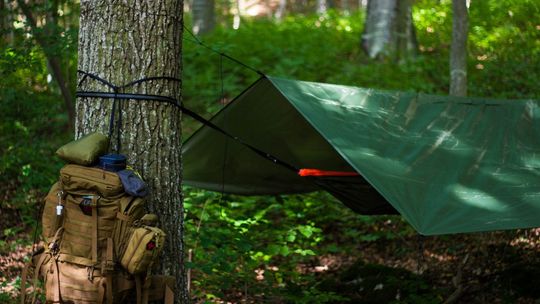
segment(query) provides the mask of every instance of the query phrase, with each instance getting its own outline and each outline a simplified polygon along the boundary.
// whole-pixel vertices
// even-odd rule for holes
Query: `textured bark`
[[[156,0],[152,1],[134,0],[81,0],[79,43],[79,69],[99,76],[116,85],[122,84],[145,77],[162,76],[181,77],[181,49],[183,4],[181,0]],[[160,271],[176,277],[176,303],[184,303],[188,301],[184,265],[183,224],[183,207],[181,189],[181,136],[180,113],[177,108],[160,102],[131,100],[122,102],[121,146],[119,152],[127,156],[129,164],[142,174],[150,189],[148,200],[148,211],[157,214],[160,220],[160,225],[167,234],[167,240],[161,260]],[[112,101],[95,98],[78,98],[76,105],[76,138],[95,130],[107,134]],[[125,90],[125,92],[164,95],[180,99],[180,84],[174,81],[164,80],[153,80]],[[94,80],[88,78],[81,84],[80,89],[98,91],[110,91],[107,87]],[[117,149],[115,131],[111,141],[113,150]]]
[[[193,0],[192,6],[193,26],[193,32],[198,35],[204,34],[210,32],[215,26],[215,0]]]
[[[450,95],[461,96],[467,96],[467,47],[468,25],[468,13],[466,4],[466,0],[453,0],[453,17],[452,40],[450,56]]]
[[[406,58],[416,53],[417,46],[411,9],[411,0],[369,0],[367,4],[367,15],[362,36],[362,47],[371,58],[375,58],[385,56],[394,56],[396,60]]]

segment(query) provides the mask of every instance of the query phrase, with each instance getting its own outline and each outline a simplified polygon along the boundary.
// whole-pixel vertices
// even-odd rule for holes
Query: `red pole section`
[[[315,169],[301,169],[298,171],[298,175],[303,177],[312,176],[359,176],[359,173],[355,172],[334,171],[330,171]]]

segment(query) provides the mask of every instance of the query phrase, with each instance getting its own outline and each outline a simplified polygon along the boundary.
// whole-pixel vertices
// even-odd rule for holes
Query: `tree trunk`
[[[406,58],[415,54],[417,46],[411,9],[412,4],[410,0],[369,0],[367,4],[367,15],[362,36],[362,47],[371,58],[375,58],[387,56],[391,56],[398,60]]]
[[[359,8],[363,9],[367,9],[368,0],[359,0],[358,7],[359,5]]]
[[[8,41],[7,37],[8,29],[9,29],[8,24],[9,26],[8,21],[9,15],[6,4],[5,5],[5,0],[0,0],[0,41],[5,45],[7,45],[7,41]]]
[[[239,29],[241,21],[242,5],[241,0],[234,0],[234,6],[235,4],[233,11],[233,29]]]
[[[214,11],[215,7],[215,0],[193,0],[192,6],[193,26],[193,30],[194,34],[199,35],[207,33],[211,31],[215,26],[215,15]]]
[[[145,1],[141,0],[105,1],[81,0],[79,43],[79,69],[99,76],[116,85],[147,77],[160,76],[181,77],[181,53],[183,4],[181,0],[163,0]],[[181,189],[181,138],[180,111],[170,105],[153,101],[140,101],[130,100],[122,102],[122,115],[120,147],[116,144],[117,138],[111,138],[112,148],[127,156],[128,162],[143,176],[150,190],[148,201],[148,211],[157,214],[160,220],[160,227],[167,233],[167,240],[161,260],[160,271],[176,277],[175,303],[184,303],[188,302],[184,264],[183,223],[183,207]],[[112,100],[93,98],[78,98],[76,106],[76,138],[93,131],[98,131],[107,134],[109,118],[111,112]],[[126,89],[126,93],[142,93],[169,96],[180,100],[181,92],[179,83],[169,80],[154,80]],[[78,89],[90,91],[110,91],[107,87],[92,79],[86,78]]]
[[[281,21],[283,18],[285,14],[287,5],[287,0],[279,0],[279,4],[277,9],[275,13],[275,18],[279,21]]]
[[[458,96],[467,96],[467,47],[468,25],[468,12],[466,4],[466,0],[453,0],[453,16],[452,39],[450,57],[450,90],[448,94]]]
[[[328,9],[328,5],[327,0],[317,0],[316,2],[317,7],[316,8],[316,13],[320,15],[320,14],[324,14],[326,13]]]
[[[349,2],[349,0],[342,0],[341,5],[341,7],[345,15],[347,16],[349,15],[351,10],[351,6]],[[334,9],[335,7],[335,1],[334,3]]]
[[[12,46],[14,42],[14,35],[13,20],[16,15],[13,2],[8,0],[0,0],[0,42],[7,46]]]

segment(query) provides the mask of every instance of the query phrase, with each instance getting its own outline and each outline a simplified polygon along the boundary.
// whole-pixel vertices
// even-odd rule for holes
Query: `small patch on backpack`
[[[146,246],[147,251],[148,250],[152,250],[156,247],[156,243],[153,241],[149,241]]]
[[[92,214],[92,203],[90,199],[88,198],[83,198],[83,199],[79,205],[80,208],[84,215],[91,216]]]

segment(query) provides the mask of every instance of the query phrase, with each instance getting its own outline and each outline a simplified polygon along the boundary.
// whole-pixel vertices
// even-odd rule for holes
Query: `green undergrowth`
[[[354,262],[365,246],[375,243],[390,246],[415,235],[413,229],[398,216],[372,217],[356,215],[325,193],[297,196],[247,197],[227,196],[186,187],[186,248],[193,251],[189,265],[193,297],[202,302],[241,301],[280,303],[353,303],[367,296],[363,293],[355,294],[341,288],[359,278],[348,277],[346,268],[368,277],[370,273],[377,277],[371,286],[353,283],[354,288],[374,289],[380,284],[390,292],[386,296],[412,303],[436,303],[449,292],[426,287],[425,279],[404,271]],[[321,15],[289,15],[281,21],[243,18],[238,30],[231,29],[230,23],[222,24],[201,39],[219,52],[223,52],[268,75],[272,76],[383,89],[445,94],[449,87],[448,58],[451,35],[451,1],[415,1],[413,14],[419,46],[418,56],[396,63],[387,59],[371,60],[361,50],[360,41],[364,18],[364,12],[345,13],[334,11]],[[50,78],[43,52],[20,28],[15,33],[17,44],[0,46],[0,194],[2,228],[0,250],[7,253],[20,234],[34,227],[39,199],[56,179],[61,163],[53,156],[55,149],[72,137],[72,131],[67,129],[67,117],[57,85]],[[540,9],[537,0],[472,1],[468,51],[469,95],[474,96],[506,98],[539,98],[540,66]],[[258,74],[193,43],[187,32],[183,44],[183,99],[186,106],[208,117],[220,110],[225,104],[219,99],[223,94],[227,103],[258,78]],[[61,52],[70,87],[75,88],[76,44],[76,24],[71,24],[63,39],[58,40],[51,51]],[[350,260],[341,273],[335,269],[320,271],[318,267],[324,266],[323,258]],[[184,119],[184,137],[189,136],[200,125],[188,119]],[[395,256],[409,254],[412,247],[393,245]],[[509,282],[503,281],[500,286],[514,286],[522,277]]]
[[[40,50],[34,47],[28,49],[23,47],[19,49],[0,49],[0,112],[2,116],[0,120],[0,196],[3,215],[1,219],[6,227],[2,233],[2,239],[8,240],[19,232],[24,230],[26,226],[35,226],[35,214],[39,212],[39,206],[38,202],[47,189],[57,177],[57,171],[62,164],[53,155],[56,148],[71,136],[66,132],[67,117],[58,93],[48,84],[45,62]]]
[[[186,246],[191,252],[188,267],[192,273],[193,295],[196,299],[212,301],[223,300],[235,302],[240,301],[245,297],[257,303],[324,303],[329,302],[340,303],[348,299],[340,290],[329,288],[329,283],[322,282],[322,273],[328,270],[320,258],[324,255],[353,254],[358,242],[372,242],[378,240],[392,240],[414,234],[411,228],[398,217],[392,216],[374,218],[355,214],[324,193],[301,195],[245,198],[186,188],[185,206],[187,210],[186,221]],[[393,222],[397,225],[392,229],[377,229],[383,222]]]

